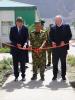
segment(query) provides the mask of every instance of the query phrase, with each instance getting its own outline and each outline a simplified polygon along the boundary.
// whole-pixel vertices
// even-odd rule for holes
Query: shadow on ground
[[[61,80],[62,81],[53,81],[49,83],[51,84],[45,86],[50,89],[55,91],[56,90],[62,89],[63,88],[64,89],[69,87],[71,86],[67,83]]]
[[[59,89],[64,89],[70,87],[69,82],[66,81],[65,83],[64,81],[60,80],[61,79],[61,71],[59,69],[58,80],[57,81],[52,81],[50,79],[47,78],[50,76],[51,79],[52,74],[51,74],[52,73],[52,67],[51,70],[46,70],[45,76],[47,76],[45,77],[45,81],[43,82],[41,80],[37,80],[37,81],[25,81],[26,82],[18,81],[18,82],[15,82],[15,81],[10,81],[11,82],[5,83],[5,85],[1,88],[7,91],[7,92],[12,92],[19,89],[25,88],[25,89],[51,89],[51,90],[59,90]],[[30,71],[29,72],[30,72]],[[50,73],[50,74],[49,73]],[[50,75],[51,75],[51,76]],[[47,80],[46,80],[47,79]]]
[[[45,89],[58,90],[63,88],[64,89],[70,87],[70,85],[68,85],[68,83],[61,81],[52,81],[48,84],[50,85],[43,85],[43,83],[40,79],[39,81],[31,81],[27,83],[24,83],[21,81],[16,82],[12,81],[8,83],[5,83],[7,84],[3,87],[1,88],[7,91],[8,92],[14,92],[12,91],[24,88],[27,89],[25,88],[32,89]]]
[[[27,83],[21,82],[23,81],[17,81],[19,82],[12,81],[8,83],[5,83],[7,84],[3,87],[1,88],[3,89],[7,91],[7,92],[11,92],[17,89],[20,89],[24,87],[25,88],[32,89],[36,89],[37,88],[38,89],[43,86],[42,81],[40,80],[38,81],[31,81]]]

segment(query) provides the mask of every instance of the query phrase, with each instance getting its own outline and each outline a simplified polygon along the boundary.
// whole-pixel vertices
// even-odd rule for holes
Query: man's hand
[[[56,48],[56,43],[54,42],[52,42],[52,47]]]
[[[42,51],[42,47],[41,47],[38,49],[39,53],[43,52]]]
[[[23,48],[26,48],[26,45],[24,45]]]
[[[21,44],[17,44],[17,47],[20,48],[21,48]]]
[[[60,44],[60,46],[64,46],[65,44],[63,40]]]
[[[34,51],[38,56],[41,52],[41,48],[35,48]]]
[[[26,48],[27,44],[26,42],[23,47],[24,48]]]

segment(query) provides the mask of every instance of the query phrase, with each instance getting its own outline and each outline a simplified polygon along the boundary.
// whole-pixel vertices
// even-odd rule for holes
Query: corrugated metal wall
[[[15,21],[18,16],[22,16],[24,20],[25,20],[27,25],[30,25],[34,23],[35,19],[36,15],[35,17],[36,13],[35,15],[36,8],[34,7],[26,7],[20,8],[22,7],[17,7],[13,8],[12,7],[8,8],[0,8],[0,11],[10,10],[8,11],[14,10],[15,12]]]
[[[27,25],[30,25],[34,23],[35,19],[35,9],[31,8],[17,8],[19,9],[15,9],[15,18],[18,18],[16,17],[21,16],[23,18]]]

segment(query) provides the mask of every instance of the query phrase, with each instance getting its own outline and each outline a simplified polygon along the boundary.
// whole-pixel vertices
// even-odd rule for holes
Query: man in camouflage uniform
[[[42,18],[41,21],[41,30],[46,33],[47,37],[47,41],[48,39],[46,47],[50,47],[50,41],[49,36],[50,28],[48,29],[44,29],[44,24],[45,22]],[[49,67],[50,65],[51,67],[51,49],[49,49],[46,51],[48,55],[48,63],[45,68]]]
[[[44,74],[46,62],[46,52],[44,50],[40,50],[42,51],[38,54],[40,55],[36,54],[38,53],[32,52],[33,64],[33,75],[31,79],[32,80],[36,80],[37,78],[37,72],[39,67],[40,71],[40,76],[42,81],[44,81]],[[40,48],[44,47],[46,39],[47,39],[46,34],[43,32],[41,32],[41,22],[35,22],[35,32],[34,30],[31,34],[30,32],[30,40],[32,48],[39,48],[42,47]]]
[[[48,49],[47,51],[48,55],[48,62],[47,67],[51,66],[51,61],[52,61],[51,57],[52,53],[52,49]],[[47,42],[48,45],[46,46],[51,47],[51,42],[49,41],[51,41],[49,36],[50,30],[50,29],[53,24],[50,24],[50,26],[48,30],[48,37],[47,35],[48,39],[48,44]]]

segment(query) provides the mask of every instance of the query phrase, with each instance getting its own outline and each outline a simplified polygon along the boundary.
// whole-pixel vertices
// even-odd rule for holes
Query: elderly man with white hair
[[[53,76],[52,80],[56,80],[57,79],[58,67],[58,62],[60,58],[61,64],[61,74],[62,80],[66,80],[66,62],[67,50],[69,50],[69,40],[70,40],[72,36],[70,28],[71,27],[67,24],[63,24],[63,20],[61,16],[59,15],[58,14],[55,18],[55,24],[52,28],[51,26],[50,35],[49,34],[51,42],[51,43],[54,48],[53,50],[52,48],[52,55],[53,69]],[[55,48],[58,46],[61,46],[59,48]],[[68,44],[67,46],[64,44]]]

